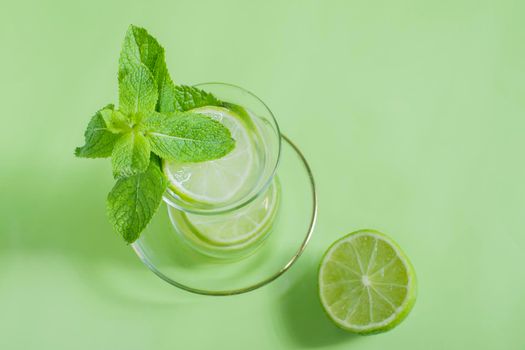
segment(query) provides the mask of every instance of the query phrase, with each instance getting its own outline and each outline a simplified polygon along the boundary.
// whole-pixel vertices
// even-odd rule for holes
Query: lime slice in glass
[[[350,234],[333,243],[323,257],[319,271],[319,293],[321,302],[328,316],[340,327],[351,332],[366,334],[384,332],[399,324],[407,315],[413,306],[416,298],[416,278],[414,270],[408,259],[395,242],[383,234],[373,230],[361,230]]]
[[[214,215],[205,215],[185,214],[188,223],[194,234],[201,239],[212,245],[223,246],[232,246],[241,244],[248,241],[253,241],[257,237],[268,231],[274,219],[278,207],[279,197],[278,183],[274,182],[264,195],[244,207],[229,213]]]
[[[190,111],[206,115],[220,122],[229,129],[236,142],[235,147],[229,154],[217,160],[195,163],[181,163],[174,161],[164,161],[163,169],[169,181],[169,185],[172,190],[186,200],[213,204],[226,203],[234,198],[246,187],[254,169],[255,155],[255,148],[251,139],[246,125],[237,114],[225,108],[219,107],[205,106]]]

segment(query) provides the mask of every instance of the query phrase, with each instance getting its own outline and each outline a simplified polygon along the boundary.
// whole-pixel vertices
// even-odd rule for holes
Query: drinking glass
[[[207,83],[195,85],[200,89],[211,93],[224,103],[225,107],[233,111],[243,119],[254,146],[253,158],[246,166],[247,175],[227,200],[219,203],[209,203],[192,200],[169,187],[163,197],[165,204],[132,247],[145,265],[166,282],[190,292],[208,295],[232,295],[247,292],[266,285],[280,276],[290,268],[306,248],[314,229],[317,213],[317,202],[314,179],[307,161],[296,145],[281,133],[277,122],[271,110],[254,94],[235,85],[223,83]],[[265,222],[254,236],[233,245],[223,245],[208,241],[199,234],[193,223],[211,223],[222,230],[232,229],[253,207],[258,209]],[[220,120],[220,116],[212,113],[211,117]]]

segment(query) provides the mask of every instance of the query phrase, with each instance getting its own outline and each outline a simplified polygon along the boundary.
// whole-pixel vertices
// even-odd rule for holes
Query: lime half
[[[256,159],[255,154],[255,148],[246,125],[237,114],[225,108],[210,106],[190,110],[194,112],[206,115],[220,122],[230,130],[232,136],[236,142],[234,149],[224,157],[216,160],[197,163],[181,163],[174,161],[164,161],[163,169],[169,181],[169,185],[172,190],[186,200],[211,204],[227,203],[237,196],[246,186],[251,177]]]
[[[383,234],[373,230],[361,230],[350,234],[333,243],[323,257],[319,271],[319,293],[321,302],[328,315],[339,327],[352,332],[366,334],[384,332],[399,324],[407,315],[413,306],[416,298],[416,278],[414,270],[408,259],[395,242]]]

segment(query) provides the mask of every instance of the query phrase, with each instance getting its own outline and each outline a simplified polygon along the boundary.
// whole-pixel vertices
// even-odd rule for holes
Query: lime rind
[[[413,266],[408,258],[396,242],[384,234],[378,231],[370,229],[366,229],[353,232],[343,237],[332,243],[323,256],[320,263],[319,268],[318,290],[321,303],[326,314],[338,327],[350,332],[365,335],[380,333],[387,331],[393,328],[403,321],[410,312],[414,306],[417,294],[417,278]],[[407,280],[406,283],[406,294],[402,302],[390,316],[379,322],[372,322],[362,325],[350,323],[334,314],[333,308],[335,303],[332,305],[328,305],[323,288],[324,283],[322,279],[324,272],[324,268],[330,260],[331,256],[340,245],[362,236],[370,236],[377,240],[381,240],[391,247],[395,253],[397,258],[401,261],[406,271]],[[365,295],[362,305],[366,305],[370,307],[369,300],[370,296]],[[368,293],[374,293],[373,288],[366,288]],[[348,298],[343,297],[339,303],[344,303]],[[357,299],[355,308],[361,300]],[[361,287],[364,291],[365,288]]]
[[[250,112],[243,107],[239,105],[232,103],[227,102],[223,102],[223,107],[236,114],[239,118],[241,120],[244,122],[248,129],[253,130],[257,130],[257,127],[253,121],[254,119]]]

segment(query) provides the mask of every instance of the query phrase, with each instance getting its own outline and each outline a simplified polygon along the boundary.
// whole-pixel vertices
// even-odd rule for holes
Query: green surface
[[[0,89],[3,131],[0,140],[0,349],[278,349],[311,348],[344,349],[522,349],[525,343],[525,283],[522,266],[525,243],[525,163],[523,159],[525,119],[525,49],[522,1],[224,1],[90,1],[21,1],[4,3],[0,12]],[[148,28],[166,46],[168,67],[175,82],[190,84],[206,81],[225,81],[254,90],[274,111],[283,130],[303,149],[311,163],[318,182],[320,203],[319,222],[311,244],[296,266],[272,285],[249,294],[225,298],[199,297],[179,291],[152,275],[112,231],[105,214],[104,200],[113,183],[110,162],[75,159],[71,151],[82,142],[82,133],[93,112],[116,98],[117,61],[123,34],[131,22]],[[394,331],[373,337],[351,336],[336,328],[325,316],[318,301],[315,283],[317,262],[330,243],[346,233],[368,226],[389,233],[405,250],[418,272],[419,298],[410,316]]]

